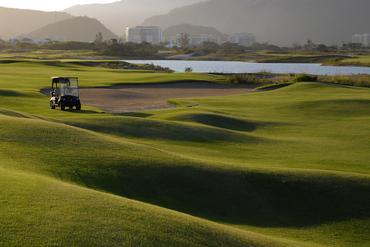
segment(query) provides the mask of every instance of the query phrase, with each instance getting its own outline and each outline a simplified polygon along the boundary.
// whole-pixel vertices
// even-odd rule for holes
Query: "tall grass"
[[[282,75],[267,73],[257,73],[253,74],[240,74],[230,75],[228,78],[228,82],[232,84],[241,84],[255,86],[260,86],[274,84],[282,84],[287,83],[292,81],[293,75],[289,75],[289,74]]]
[[[366,75],[362,74],[364,75],[359,75],[339,76],[321,76],[317,79],[321,82],[329,83],[333,83],[343,85],[353,86],[366,87],[370,87],[370,75]]]

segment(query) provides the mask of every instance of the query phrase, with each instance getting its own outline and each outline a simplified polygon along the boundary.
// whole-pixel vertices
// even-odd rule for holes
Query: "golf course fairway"
[[[224,76],[192,73],[164,73],[135,70],[118,70],[80,65],[63,61],[2,60],[0,67],[0,246],[253,246],[362,247],[370,246],[370,89],[312,82],[301,82],[273,91],[258,91],[229,96],[174,99],[169,101],[177,107],[135,113],[111,114],[84,104],[82,112],[53,110],[48,108],[49,98],[40,91],[49,87],[51,76],[78,76],[82,87],[104,87],[126,84],[194,82],[227,83]]]

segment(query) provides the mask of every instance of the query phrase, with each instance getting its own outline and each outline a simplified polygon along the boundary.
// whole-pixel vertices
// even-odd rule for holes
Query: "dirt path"
[[[107,88],[89,88],[81,89],[81,98],[83,104],[93,106],[101,109],[107,112],[118,113],[167,108],[174,107],[166,101],[171,99],[182,98],[194,98],[214,96],[223,96],[247,93],[253,91],[253,89],[241,86],[232,86],[207,83],[190,83],[161,84],[129,85],[124,85]]]

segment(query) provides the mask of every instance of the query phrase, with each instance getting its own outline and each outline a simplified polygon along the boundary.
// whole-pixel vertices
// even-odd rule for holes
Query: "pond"
[[[124,60],[127,62],[135,64],[152,64],[169,68],[177,72],[184,72],[186,68],[191,68],[193,72],[206,73],[250,73],[265,72],[281,74],[299,74],[328,75],[341,75],[364,74],[370,75],[370,67],[361,67],[339,66],[322,66],[321,64],[299,63],[259,63],[245,62],[223,61],[198,61],[176,60]]]

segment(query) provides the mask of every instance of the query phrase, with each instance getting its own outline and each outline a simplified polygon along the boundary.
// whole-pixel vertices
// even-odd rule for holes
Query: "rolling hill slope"
[[[109,40],[118,37],[109,30],[101,23],[98,20],[86,17],[76,17],[73,18],[50,24],[32,32],[29,34],[27,36],[33,39],[38,39],[42,40],[45,39],[49,39],[63,41],[71,41],[90,42],[94,41],[97,34],[102,33],[104,39]]]
[[[187,24],[178,24],[180,25],[171,26],[166,29],[162,32],[165,37],[172,37],[178,35],[176,34],[186,33],[190,35],[199,35],[204,34],[215,35],[219,37],[225,35],[213,27],[210,27],[198,26]]]
[[[72,16],[68,14],[59,12],[47,12],[31,10],[25,10],[9,8],[0,7],[0,38],[7,39],[12,38],[29,33],[46,25],[71,18]]]
[[[217,246],[221,245],[234,246],[254,246],[258,247],[271,246],[293,246],[292,243],[271,239],[260,234],[248,233],[216,224],[189,216],[149,205],[104,193],[94,191],[36,175],[10,171],[0,168],[0,185],[2,186],[0,212],[0,244],[4,246],[64,246],[68,245],[79,246],[101,246],[105,245],[114,246],[167,246],[171,245],[182,246]]]
[[[115,246],[123,243],[130,246],[337,246],[368,246],[370,192],[369,141],[369,102],[370,90],[366,88],[344,87],[313,82],[300,83],[274,91],[227,97],[174,100],[178,107],[170,110],[149,112],[138,117],[104,114],[88,106],[82,113],[51,111],[47,108],[48,98],[40,93],[40,89],[47,86],[49,77],[56,74],[79,74],[83,86],[101,86],[127,82],[173,82],[197,77],[215,82],[220,79],[210,75],[157,73],[115,70],[77,65],[69,62],[14,61],[0,64],[0,106],[0,185],[3,189],[0,193],[0,238],[5,244],[16,245],[31,243],[35,245],[70,245],[88,242],[92,244]]]
[[[112,3],[104,4],[99,4],[77,5],[65,10],[68,13],[75,16],[87,16],[98,19],[106,25],[110,29],[118,35],[121,36],[127,27],[139,25],[146,19],[154,15],[164,14],[175,8],[193,4],[203,1],[201,0],[156,0],[155,4],[150,0],[121,0]]]

